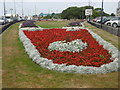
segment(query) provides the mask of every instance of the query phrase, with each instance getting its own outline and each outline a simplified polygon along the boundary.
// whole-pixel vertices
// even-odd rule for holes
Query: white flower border
[[[21,28],[22,22],[19,26],[19,30],[23,30],[36,31],[37,30],[42,31],[44,29],[40,27],[39,26],[35,27],[27,27]]]
[[[72,65],[66,66],[66,64],[56,64],[51,61],[53,60],[49,60],[46,58],[41,57],[40,53],[38,51],[35,46],[31,43],[30,38],[29,40],[25,34],[24,34],[23,30],[20,29],[19,31],[19,35],[20,39],[23,44],[25,48],[26,53],[28,54],[31,59],[42,67],[45,68],[52,70],[58,71],[61,72],[66,72],[85,74],[103,74],[105,73],[118,71],[120,68],[118,65],[119,62],[120,64],[120,60],[118,58],[118,54],[119,52],[116,47],[115,47],[109,43],[104,40],[99,36],[90,30],[86,28],[86,30],[88,30],[93,37],[96,38],[96,39],[100,44],[104,46],[105,49],[109,50],[112,54],[112,58],[114,58],[116,59],[112,62],[108,64],[105,64],[100,67],[96,67],[84,66],[80,66]]]

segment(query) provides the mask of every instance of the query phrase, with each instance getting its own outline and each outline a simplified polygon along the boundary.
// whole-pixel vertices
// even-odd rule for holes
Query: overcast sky
[[[36,7],[36,13],[38,14],[42,12],[45,13],[50,13],[55,12],[59,13],[63,11],[65,9],[72,6],[77,6],[79,7],[88,5],[88,2],[90,1],[90,4],[95,7],[98,8],[102,7],[101,6],[101,2],[102,0],[28,0],[23,0],[23,6],[24,14],[27,15],[31,15],[35,14],[35,5]],[[13,14],[14,12],[14,1],[15,1],[16,12],[21,15],[22,7],[21,9],[22,5],[22,0],[9,0],[5,0],[6,3],[6,7],[7,13],[11,13],[10,10],[10,8],[13,8]],[[111,13],[116,13],[116,10],[118,6],[118,1],[120,1],[120,0],[104,0],[102,1],[104,1],[104,11],[110,14]],[[3,15],[3,2],[4,0],[0,0],[0,16]]]

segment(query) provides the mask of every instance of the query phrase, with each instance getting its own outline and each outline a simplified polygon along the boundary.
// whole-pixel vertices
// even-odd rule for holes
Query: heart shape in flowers
[[[78,39],[76,40],[74,40],[70,42],[67,42],[67,40],[62,41],[58,41],[51,43],[50,44],[48,47],[49,50],[54,50],[63,51],[61,52],[65,51],[74,52],[78,52],[82,51],[82,50],[87,48],[87,43],[83,43],[82,40]]]
[[[53,63],[62,64],[70,65],[74,65],[81,66],[79,65],[86,66],[99,67],[104,64],[106,64],[112,62],[111,57],[111,55],[108,50],[105,50],[102,45],[99,44],[92,36],[87,30],[83,29],[82,29],[78,31],[66,31],[66,29],[45,29],[42,31],[29,31],[25,30],[24,32],[26,36],[30,39],[33,45],[37,47],[35,48],[38,50],[42,57],[53,60]],[[81,40],[81,41],[84,45],[85,43],[87,44],[86,47],[79,52],[72,52],[65,50],[67,51],[53,50],[49,50],[49,48],[48,48],[50,44],[55,42],[62,41],[71,42],[76,40]]]

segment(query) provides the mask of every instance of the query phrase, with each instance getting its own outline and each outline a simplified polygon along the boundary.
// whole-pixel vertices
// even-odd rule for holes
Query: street
[[[5,25],[0,25],[0,35],[2,32],[2,27]]]

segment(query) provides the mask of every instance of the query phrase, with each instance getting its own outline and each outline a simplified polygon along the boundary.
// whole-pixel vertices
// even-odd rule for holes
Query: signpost
[[[89,16],[89,22],[90,20],[90,16],[94,15],[93,14],[93,13],[92,9],[86,9],[85,11],[85,15],[88,16]]]

